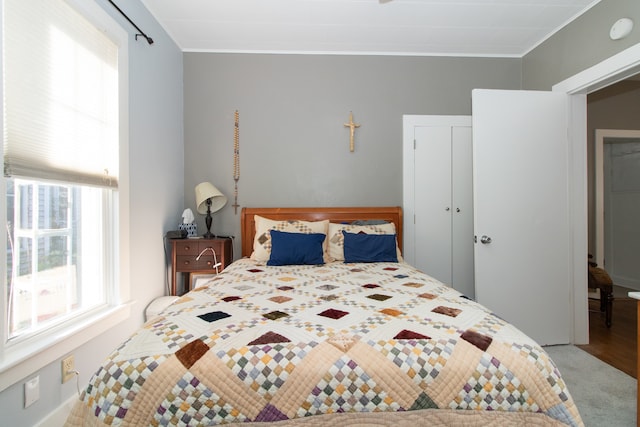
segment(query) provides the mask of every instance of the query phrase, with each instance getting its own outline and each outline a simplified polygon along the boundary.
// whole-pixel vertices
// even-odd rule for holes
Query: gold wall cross
[[[354,150],[354,141],[355,129],[360,127],[360,124],[356,124],[353,120],[353,116],[352,112],[350,112],[349,119],[349,123],[345,123],[344,126],[350,128],[350,151],[353,152]]]

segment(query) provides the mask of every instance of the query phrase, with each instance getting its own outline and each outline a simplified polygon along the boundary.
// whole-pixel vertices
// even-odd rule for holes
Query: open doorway
[[[627,150],[618,144],[640,139],[640,78],[634,76],[587,94],[587,159],[588,195],[588,252],[594,255],[594,260],[609,271],[616,263],[611,254],[612,246],[604,242],[611,239],[611,231],[624,238],[629,226],[640,226],[635,218],[631,218],[631,223],[625,224],[624,214],[618,217],[621,212],[608,212],[607,219],[616,229],[606,232],[604,206],[613,202],[619,209],[627,201],[637,183],[627,182],[627,178],[619,174],[628,175],[628,171],[617,170],[616,182],[604,178],[605,164],[611,172],[611,154],[617,157],[618,166],[627,167],[630,158],[624,155]],[[636,301],[628,297],[628,292],[636,289],[627,287],[631,282],[620,279],[619,275],[613,274],[614,283],[613,321],[610,328],[606,326],[604,314],[600,309],[600,300],[589,298],[589,344],[579,346],[601,360],[632,376],[637,377],[637,367],[635,358],[637,314]],[[625,260],[631,258],[640,259],[639,247],[633,243],[623,250],[624,242],[617,251],[624,251],[619,259],[622,275],[638,275],[628,272],[637,269],[637,261],[630,265]],[[614,201],[605,196],[605,189],[614,187]],[[621,157],[611,151],[615,144],[618,148],[617,152]],[[640,277],[635,277],[634,281],[640,281]],[[608,150],[609,160],[605,159]]]
[[[640,130],[596,129],[594,151],[594,173],[595,259],[598,264],[607,270],[616,284],[640,292],[640,265],[637,261],[640,257],[640,183]],[[631,107],[640,115],[640,82],[638,82],[637,103]],[[630,126],[640,126],[630,122]]]
[[[588,244],[589,252],[595,256],[596,262],[600,265],[604,265],[604,221],[603,212],[604,182],[602,178],[605,142],[624,141],[630,138],[637,138],[640,134],[640,79],[640,75],[636,74],[621,81],[607,86],[588,94],[587,99],[587,157],[589,237]]]
[[[592,183],[589,173],[587,158],[587,149],[590,144],[585,144],[591,135],[587,128],[587,120],[584,108],[586,96],[640,73],[640,42],[552,86],[553,91],[569,94],[570,133],[572,142],[569,147],[571,163],[569,165],[571,203],[573,207],[571,214],[571,221],[573,226],[572,243],[572,260],[570,268],[572,272],[571,298],[573,302],[569,308],[573,316],[573,344],[587,344],[589,340],[589,318],[587,292],[587,271],[586,264],[590,235],[587,231],[590,226],[591,215],[587,215],[584,208],[589,202],[587,183]]]

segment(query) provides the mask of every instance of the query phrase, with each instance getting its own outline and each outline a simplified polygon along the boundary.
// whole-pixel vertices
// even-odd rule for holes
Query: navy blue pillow
[[[368,262],[398,262],[396,248],[396,234],[379,234],[349,233],[343,230],[344,240],[344,253],[345,263]]]
[[[312,233],[308,234],[283,232],[275,230],[270,230],[271,236],[271,251],[267,266],[295,265],[313,265],[324,264],[323,251],[323,243],[326,236],[321,233]]]

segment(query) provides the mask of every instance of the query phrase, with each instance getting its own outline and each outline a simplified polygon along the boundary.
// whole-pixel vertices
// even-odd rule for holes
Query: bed
[[[152,319],[111,354],[97,370],[67,419],[67,426],[184,426],[228,424],[301,426],[342,425],[561,425],[580,426],[584,424],[558,369],[541,346],[489,310],[402,261],[402,210],[398,207],[371,207],[363,208],[244,208],[241,214],[242,256],[205,284],[189,292]]]

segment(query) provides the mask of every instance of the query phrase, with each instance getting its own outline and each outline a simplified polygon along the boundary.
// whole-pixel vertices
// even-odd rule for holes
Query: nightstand
[[[171,239],[172,251],[172,270],[171,295],[177,295],[177,273],[183,273],[186,292],[189,291],[191,286],[191,273],[211,274],[216,272],[215,266],[216,262],[221,263],[217,271],[221,271],[232,262],[232,240],[229,238],[214,238],[210,239]]]

